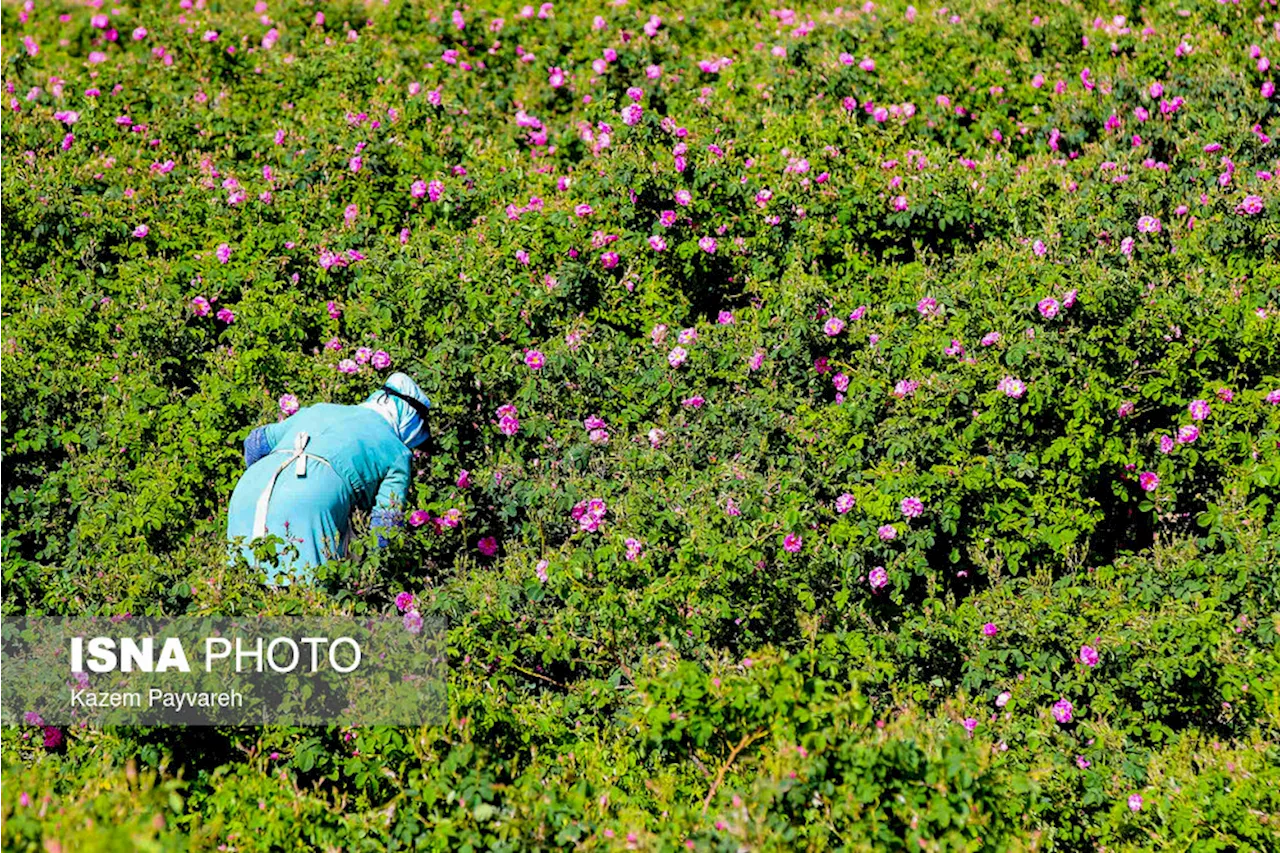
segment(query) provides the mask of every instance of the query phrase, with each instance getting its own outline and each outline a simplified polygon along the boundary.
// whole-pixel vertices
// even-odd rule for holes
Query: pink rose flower
[[[1141,233],[1159,233],[1162,229],[1162,225],[1159,219],[1153,216],[1146,215],[1139,218],[1137,225],[1137,230]]]
[[[1026,386],[1023,381],[1013,377],[1005,376],[997,384],[997,389],[1010,398],[1020,398],[1025,394]]]
[[[1237,207],[1237,211],[1249,215],[1255,215],[1262,212],[1264,205],[1262,197],[1255,195],[1247,195]]]

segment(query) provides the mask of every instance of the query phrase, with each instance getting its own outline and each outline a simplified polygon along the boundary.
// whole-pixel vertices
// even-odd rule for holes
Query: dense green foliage
[[[1079,3],[756,7],[748,3],[423,6],[415,3],[203,2],[119,8],[56,2],[4,6],[3,613],[145,615],[394,611],[398,593],[449,623],[451,720],[414,729],[5,730],[5,849],[911,849],[1276,849],[1280,844],[1280,183],[1270,54],[1280,58],[1280,20],[1271,3]],[[435,402],[434,440],[417,461],[413,522],[382,552],[363,541],[312,586],[267,593],[249,567],[225,565],[222,536],[248,430],[281,416],[281,398],[356,403],[392,368],[411,372]]]

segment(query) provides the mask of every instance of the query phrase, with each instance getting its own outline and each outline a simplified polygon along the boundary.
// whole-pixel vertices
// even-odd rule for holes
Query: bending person
[[[356,510],[370,511],[374,530],[401,526],[411,478],[411,450],[429,436],[425,420],[430,403],[423,391],[404,373],[395,373],[360,405],[317,404],[302,409],[281,422],[254,429],[245,440],[245,470],[230,500],[227,533],[229,543],[242,537],[241,551],[252,566],[255,562],[251,541],[271,533],[297,547],[296,559],[281,553],[280,570],[310,580],[312,568],[346,554],[351,532],[351,514]],[[379,546],[387,542],[379,533]]]

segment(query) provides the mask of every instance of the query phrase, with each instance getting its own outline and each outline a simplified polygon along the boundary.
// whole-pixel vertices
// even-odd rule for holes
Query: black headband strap
[[[429,416],[429,407],[416,398],[404,394],[394,389],[384,385],[380,390],[403,400],[422,418],[425,424]]]

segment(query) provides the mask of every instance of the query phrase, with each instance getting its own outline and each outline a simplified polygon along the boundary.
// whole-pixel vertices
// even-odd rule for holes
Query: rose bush
[[[1280,511],[1280,222],[1271,55],[1280,52],[1274,9],[1228,3],[1095,11],[1094,4],[754,8],[751,4],[433,6],[428,4],[183,3],[4,6],[4,613],[166,616],[194,613],[400,612],[449,620],[451,718],[445,726],[408,729],[71,730],[53,746],[32,723],[5,730],[5,848],[110,846],[109,831],[165,849],[590,847],[604,849],[1142,847],[1156,842],[1269,849],[1280,827]],[[266,594],[248,567],[224,565],[221,537],[248,430],[316,401],[357,402],[393,368],[411,372],[436,404],[432,443],[418,454],[410,524],[381,552],[367,535],[311,589]]]

